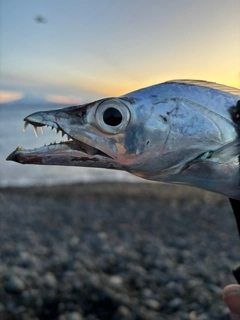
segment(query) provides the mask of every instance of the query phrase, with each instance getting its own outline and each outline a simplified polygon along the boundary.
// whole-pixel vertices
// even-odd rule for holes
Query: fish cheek
[[[149,143],[149,139],[146,138],[146,136],[143,124],[138,124],[132,126],[126,130],[124,145],[124,147],[126,151],[127,154],[139,154],[143,152],[147,143]]]

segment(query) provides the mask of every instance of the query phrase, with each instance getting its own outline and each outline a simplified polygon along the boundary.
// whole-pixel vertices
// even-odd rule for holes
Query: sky
[[[58,103],[80,103],[108,96],[118,96],[137,89],[173,79],[198,79],[212,81],[240,88],[240,0],[100,0],[0,0],[0,96],[1,102],[20,99],[25,96],[35,97]]]

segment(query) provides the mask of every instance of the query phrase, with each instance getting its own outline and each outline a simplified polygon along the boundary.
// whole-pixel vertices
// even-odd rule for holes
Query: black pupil
[[[103,117],[103,119],[106,124],[110,126],[116,126],[120,124],[122,120],[122,114],[117,109],[113,108],[109,108],[104,112]]]

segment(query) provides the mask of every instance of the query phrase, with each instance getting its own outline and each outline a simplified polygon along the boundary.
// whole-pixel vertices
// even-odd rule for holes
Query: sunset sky
[[[0,5],[0,97],[2,102],[20,98],[26,95],[60,103],[79,103],[106,96],[117,96],[150,85],[173,79],[202,79],[221,83],[240,88],[240,0],[100,0],[1,0]]]

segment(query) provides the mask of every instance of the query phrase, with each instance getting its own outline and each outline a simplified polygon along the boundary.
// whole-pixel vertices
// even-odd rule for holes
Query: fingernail
[[[231,284],[231,291],[226,294],[226,297],[236,295],[240,295],[240,286],[232,286]]]

